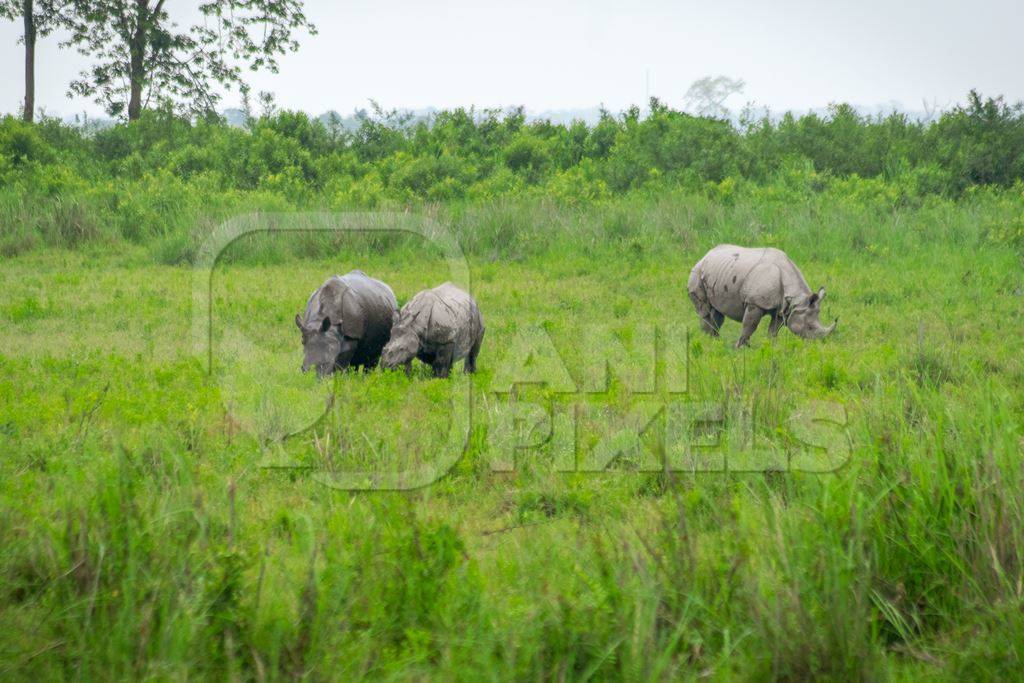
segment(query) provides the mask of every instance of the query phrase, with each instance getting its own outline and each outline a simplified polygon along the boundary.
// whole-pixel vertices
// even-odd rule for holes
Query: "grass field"
[[[551,679],[790,678],[1010,678],[1024,668],[1024,347],[1024,276],[1019,245],[997,228],[1020,220],[1024,200],[1004,198],[881,210],[824,201],[811,206],[634,200],[607,207],[487,206],[454,216],[487,330],[476,376],[431,380],[425,371],[342,376],[327,384],[298,372],[302,349],[291,318],[325,277],[357,267],[391,284],[401,302],[451,276],[439,255],[409,239],[386,248],[354,238],[343,248],[305,244],[296,258],[284,235],[237,246],[213,273],[213,373],[192,341],[194,271],[187,266],[160,265],[160,248],[90,245],[75,251],[33,251],[2,261],[0,288],[0,678],[335,678]],[[710,247],[721,241],[784,247],[814,286],[828,286],[823,321],[840,316],[839,331],[823,342],[804,342],[784,330],[773,344],[764,323],[747,350],[733,350],[740,325],[728,322],[721,340],[702,336],[684,288],[691,265]],[[786,458],[800,438],[792,418],[823,404],[840,411],[846,426],[825,431],[837,471],[808,473]],[[435,466],[437,482],[408,491],[344,491],[337,483],[374,486],[374,475]],[[509,386],[509,377],[534,377],[533,362],[571,387]],[[621,342],[627,357],[605,359],[601,339]],[[665,426],[687,410],[701,410],[707,419]],[[688,371],[683,385],[666,380],[681,361]],[[675,332],[649,347],[651,329]],[[685,444],[704,444],[699,467]],[[331,390],[334,405],[318,420]]]

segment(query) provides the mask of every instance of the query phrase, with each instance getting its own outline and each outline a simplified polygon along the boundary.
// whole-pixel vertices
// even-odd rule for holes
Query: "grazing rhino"
[[[397,318],[397,302],[391,287],[357,269],[342,276],[332,276],[309,297],[303,317],[296,313],[295,322],[301,332],[304,350],[303,373],[315,366],[318,377],[326,377],[338,369],[346,370],[349,366],[372,368],[378,363],[384,346],[390,337],[392,327]]]
[[[393,369],[404,364],[408,375],[414,357],[432,366],[435,377],[447,377],[454,362],[465,357],[464,370],[468,373],[476,372],[476,362],[484,332],[483,320],[476,303],[470,295],[451,283],[447,282],[432,289],[419,292],[401,309],[398,321],[392,331],[391,339],[384,348],[382,364],[385,369]]]
[[[825,296],[825,288],[812,292],[800,270],[783,251],[772,248],[747,248],[725,244],[711,249],[692,269],[688,283],[688,292],[702,323],[702,329],[717,337],[724,317],[743,322],[743,330],[735,347],[746,346],[764,315],[771,315],[769,334],[774,337],[783,323],[801,338],[823,338],[835,330],[838,321],[824,328],[819,321],[820,305]]]

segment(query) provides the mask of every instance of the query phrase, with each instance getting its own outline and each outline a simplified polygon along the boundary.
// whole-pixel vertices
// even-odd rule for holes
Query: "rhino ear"
[[[825,297],[826,292],[824,287],[820,287],[818,291],[812,295],[811,300],[811,304],[819,304]]]
[[[326,333],[330,329],[331,325],[331,321],[329,317],[325,317],[322,321],[320,331]]]
[[[301,315],[297,313],[295,316],[295,323],[297,327],[301,330],[303,329],[302,321],[300,316]]]

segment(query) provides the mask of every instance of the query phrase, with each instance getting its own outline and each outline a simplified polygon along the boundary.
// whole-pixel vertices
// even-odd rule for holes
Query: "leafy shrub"
[[[7,116],[0,120],[0,158],[4,159],[12,166],[16,168],[33,162],[38,163],[49,163],[55,159],[55,151],[42,137],[34,126],[23,122],[11,116]]]
[[[542,140],[528,133],[524,132],[516,136],[505,149],[504,154],[505,163],[512,171],[522,174],[531,181],[536,181],[548,167],[551,162],[551,156],[546,143]]]
[[[970,91],[967,106],[959,106],[942,117],[937,124],[928,130],[927,141],[935,147],[934,160],[952,173],[956,191],[961,191],[970,186],[990,184],[1009,186],[1024,176],[1024,104],[1009,105],[1000,97],[985,100],[975,91]]]
[[[361,112],[354,123],[314,119],[300,112],[275,112],[236,128],[215,120],[189,121],[164,110],[146,112],[138,122],[102,128],[67,125],[49,118],[31,125],[9,116],[0,120],[0,184],[9,191],[0,217],[4,251],[13,254],[39,245],[72,246],[95,240],[159,241],[157,252],[182,253],[199,216],[219,215],[227,206],[247,210],[267,202],[286,209],[407,207],[426,202],[490,201],[503,197],[542,197],[573,207],[631,193],[650,200],[682,191],[727,206],[749,200],[775,206],[810,203],[824,193],[875,211],[922,205],[932,197],[979,199],[980,188],[1008,188],[1024,180],[1024,106],[971,93],[966,103],[927,125],[897,114],[867,118],[848,105],[833,105],[827,113],[746,121],[739,128],[726,121],[691,116],[653,99],[646,117],[635,106],[617,118],[605,111],[596,125],[527,121],[523,109],[493,110],[455,109],[417,120],[398,111]],[[1002,200],[988,194],[983,201],[1018,202],[1007,210],[1019,213],[1019,194],[1009,188]],[[514,238],[503,243],[516,250],[524,241]]]

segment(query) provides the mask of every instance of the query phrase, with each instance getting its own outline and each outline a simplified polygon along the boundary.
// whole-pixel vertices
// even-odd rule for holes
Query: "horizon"
[[[752,121],[768,119],[776,123],[788,114],[798,118],[810,115],[828,118],[833,107],[846,105],[852,107],[857,114],[866,118],[885,117],[892,114],[902,114],[911,120],[927,124],[938,120],[941,115],[965,104],[969,93],[959,100],[932,108],[927,102],[920,108],[905,107],[899,102],[882,103],[871,105],[849,102],[831,102],[826,105],[797,110],[773,110],[750,103],[742,107],[731,108],[723,119],[740,128],[745,114]],[[384,113],[394,112],[410,116],[413,121],[428,119],[437,114],[461,110],[478,114],[493,111],[508,114],[517,109],[522,109],[527,122],[546,121],[559,125],[566,125],[578,120],[592,127],[599,121],[602,110],[617,118],[624,116],[631,107],[639,108],[641,120],[650,113],[649,102],[612,110],[601,106],[579,107],[538,110],[519,105],[511,105],[496,107],[463,106],[443,107],[428,106],[414,109],[405,107],[381,108]],[[344,122],[356,121],[362,116],[375,120],[382,120],[375,113],[372,99],[363,106],[358,106],[348,111],[331,108],[318,112],[275,105],[274,110],[301,113],[313,120],[322,120],[331,115],[336,115]],[[42,111],[43,118],[58,120],[69,125],[113,125],[122,121],[103,112],[64,112]],[[242,104],[217,107],[216,112],[228,125],[243,126],[244,109]],[[1001,94],[978,93],[983,99],[1000,98],[1011,104],[1024,104],[1010,100]],[[701,116],[688,111],[684,105],[668,103],[670,109]],[[264,114],[260,106],[250,107],[255,120]],[[0,111],[0,116],[18,114],[16,110],[9,112]]]

